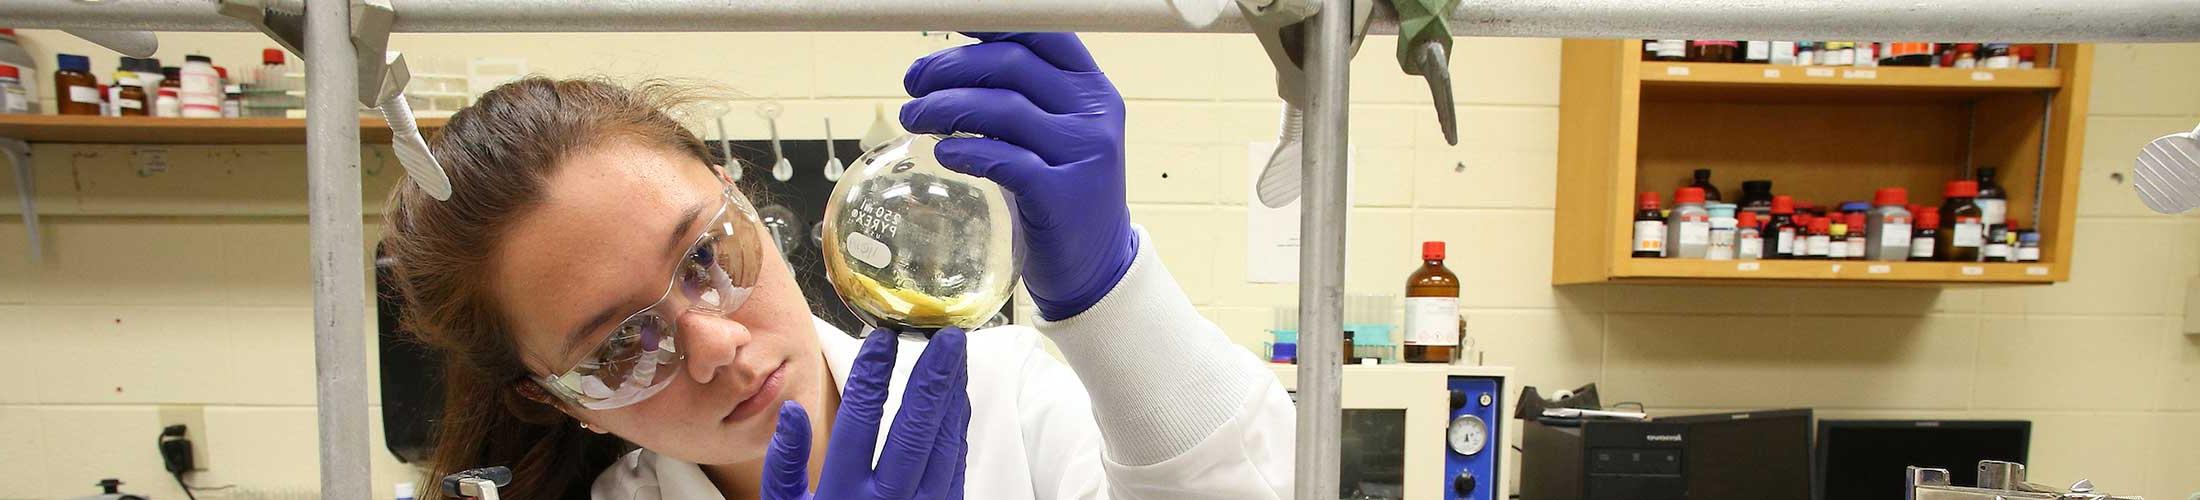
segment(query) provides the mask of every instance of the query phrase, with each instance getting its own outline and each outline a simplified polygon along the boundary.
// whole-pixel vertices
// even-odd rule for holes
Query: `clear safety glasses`
[[[722,195],[724,203],[704,227],[704,231],[675,265],[666,293],[657,302],[630,315],[603,336],[602,342],[570,369],[553,376],[539,376],[538,383],[557,396],[581,407],[598,410],[614,409],[643,401],[669,385],[681,370],[684,358],[679,349],[679,316],[689,312],[730,317],[749,297],[760,273],[763,248],[759,239],[761,224],[752,206],[729,183]]]

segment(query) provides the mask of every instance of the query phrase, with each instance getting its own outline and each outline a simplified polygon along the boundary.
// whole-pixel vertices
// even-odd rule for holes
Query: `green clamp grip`
[[[1408,75],[1422,75],[1421,46],[1431,41],[1442,45],[1444,54],[1451,54],[1453,36],[1444,17],[1444,13],[1448,12],[1457,5],[1458,0],[1390,0],[1398,18],[1399,34],[1397,56],[1400,65]]]

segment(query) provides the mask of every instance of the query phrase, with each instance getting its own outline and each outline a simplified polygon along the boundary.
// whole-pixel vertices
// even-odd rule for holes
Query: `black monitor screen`
[[[1905,498],[1903,477],[1908,466],[1948,469],[1954,485],[1975,487],[1977,463],[1982,460],[1997,460],[2024,463],[2027,458],[2030,422],[2022,421],[1860,421],[1822,420],[1818,427],[1818,500],[1876,500]]]

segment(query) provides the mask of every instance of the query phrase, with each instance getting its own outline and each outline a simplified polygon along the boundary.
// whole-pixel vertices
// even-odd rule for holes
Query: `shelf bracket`
[[[21,215],[27,235],[28,250],[26,254],[30,263],[35,266],[42,264],[42,254],[41,231],[35,199],[35,188],[30,146],[26,141],[10,138],[0,138],[0,152],[4,152],[13,165],[22,210]]]

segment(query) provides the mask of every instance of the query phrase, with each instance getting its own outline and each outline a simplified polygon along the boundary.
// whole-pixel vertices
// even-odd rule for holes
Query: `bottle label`
[[[4,94],[0,94],[0,103],[4,103],[4,109],[6,114],[21,114],[28,113],[29,108],[28,93],[22,89],[13,87],[6,87]]]
[[[2016,260],[2023,262],[2037,262],[2040,258],[2040,247],[2021,247],[2016,252]]]
[[[1831,242],[1829,237],[1825,235],[1811,235],[1806,238],[1806,255],[1815,256],[1829,256],[1831,253]]]
[[[85,86],[68,86],[68,99],[76,103],[89,104],[101,104],[101,99],[99,93],[95,87]]]
[[[1761,237],[1751,236],[1739,238],[1736,248],[1736,253],[1738,258],[1746,260],[1753,260],[1762,258],[1763,240]]]
[[[1705,258],[1712,260],[1731,260],[1735,257],[1736,243],[1735,231],[1731,229],[1720,229],[1711,232],[1709,246]]]
[[[1880,233],[1873,234],[1879,238],[1881,253],[1890,254],[1895,253],[1896,247],[1902,246],[1904,242],[1913,242],[1911,225],[1906,223],[1887,223],[1881,225]],[[1894,218],[1887,218],[1886,221]]]
[[[1791,254],[1795,253],[1793,248],[1795,234],[1792,228],[1781,228],[1778,232],[1775,249],[1777,254]]]
[[[124,109],[143,109],[144,105],[142,99],[121,99],[117,101],[117,107]]]
[[[1981,210],[1981,223],[1987,226],[2001,226],[2006,224],[2007,204],[2006,200],[1996,199],[1980,199],[1975,201]]]
[[[882,269],[893,262],[892,249],[885,244],[861,232],[850,232],[845,239],[847,246],[846,250],[849,255],[859,261],[874,268]]]
[[[1910,256],[1914,258],[1929,259],[1934,256],[1934,242],[1933,238],[1927,237],[1917,237],[1912,240],[1910,251]]]
[[[1953,227],[1953,245],[1957,247],[1981,247],[1984,243],[1984,227],[1977,219],[1967,217],[1959,219]]]
[[[1867,245],[1866,238],[1858,235],[1852,235],[1846,240],[1847,252],[1847,256],[1851,258],[1861,258],[1867,255],[1866,249]]]
[[[1747,43],[1746,59],[1753,61],[1769,60],[1771,54],[1770,43],[1762,41],[1751,41]]]
[[[1684,219],[1679,225],[1679,244],[1685,246],[1707,245],[1710,241],[1710,223],[1705,221]]]
[[[1405,322],[1404,343],[1410,345],[1437,346],[1458,346],[1459,321],[1458,312],[1458,299],[1450,297],[1409,297],[1404,300]]]
[[[1844,259],[1848,257],[1848,253],[1849,247],[1845,237],[1838,239],[1829,238],[1828,250],[1824,253],[1830,258],[1835,259]]]
[[[1985,245],[1983,252],[1984,256],[1989,260],[2007,260],[2010,256],[2010,249],[2006,243],[1996,242]]]
[[[1686,40],[1667,39],[1660,42],[1657,55],[1661,57],[1683,58],[1686,54]]]
[[[1663,252],[1665,244],[1664,238],[1665,224],[1661,221],[1635,221],[1633,251],[1654,252]]]

